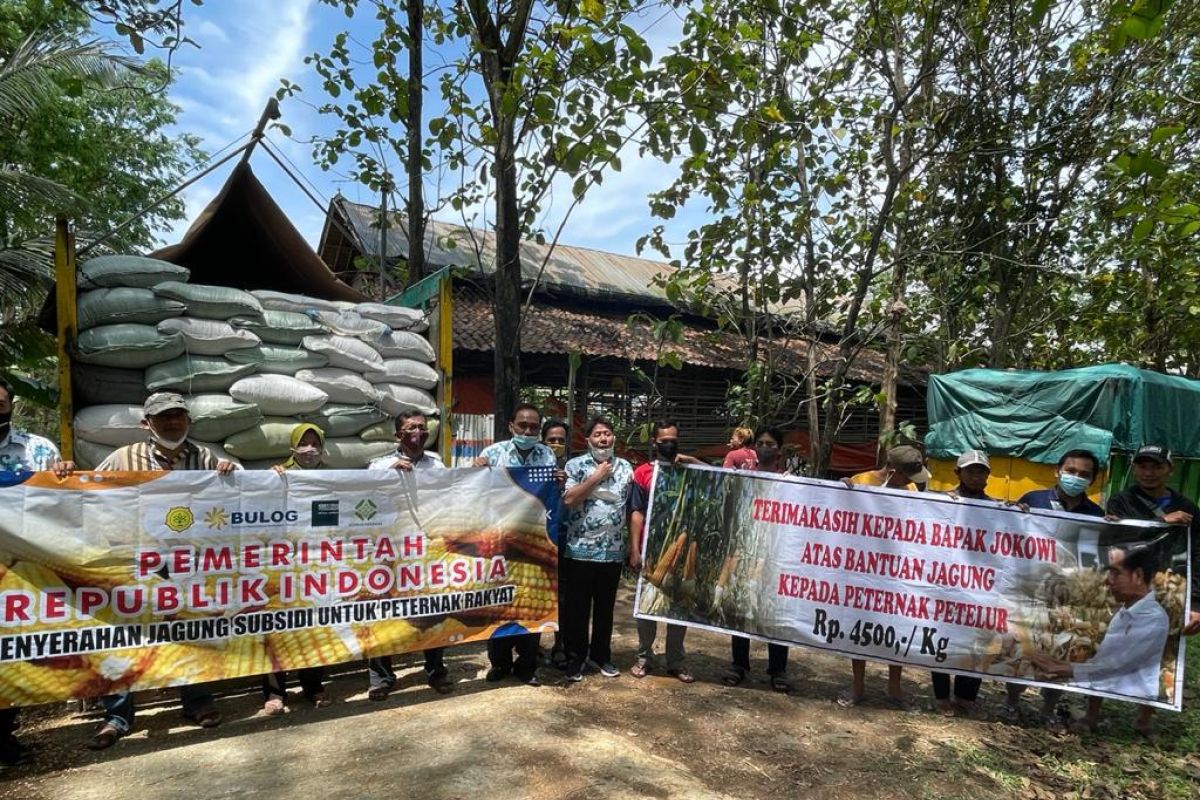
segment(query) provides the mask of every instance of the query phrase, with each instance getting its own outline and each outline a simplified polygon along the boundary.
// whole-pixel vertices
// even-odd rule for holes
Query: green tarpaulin
[[[935,458],[954,458],[967,449],[975,448],[1041,463],[1055,463],[1065,451],[1076,448],[1088,449],[1107,461],[1110,451],[1131,451],[1145,443],[1162,443],[1181,457],[1200,458],[1200,381],[1165,375],[1118,363],[1056,372],[1041,372],[975,369],[930,377],[927,396],[929,429],[926,439],[928,454]]]

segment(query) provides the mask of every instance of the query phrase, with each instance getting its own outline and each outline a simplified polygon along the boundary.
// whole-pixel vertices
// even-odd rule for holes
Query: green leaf
[[[1153,230],[1155,226],[1155,220],[1152,218],[1146,218],[1139,221],[1132,229],[1132,238],[1134,242],[1139,242],[1145,239]]]
[[[1034,26],[1040,26],[1044,19],[1052,4],[1052,0],[1034,0],[1031,13],[1032,22]]]
[[[583,0],[580,4],[580,11],[584,17],[594,22],[600,22],[603,18],[605,9],[603,0]]]
[[[1156,128],[1152,133],[1150,139],[1150,145],[1153,146],[1181,133],[1185,130],[1185,127],[1180,125],[1164,125]]]
[[[707,138],[703,130],[694,125],[689,133],[689,146],[693,154],[698,155],[704,152],[707,147]]]

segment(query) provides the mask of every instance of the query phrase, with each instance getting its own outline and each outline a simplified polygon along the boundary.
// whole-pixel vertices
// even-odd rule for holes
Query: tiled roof
[[[631,323],[629,314],[588,311],[534,302],[524,319],[521,336],[522,353],[565,354],[576,351],[589,356],[602,356],[652,362],[658,359],[658,345],[648,323],[640,322]],[[664,349],[679,353],[685,365],[744,371],[747,360],[744,340],[736,334],[703,327],[696,323],[685,323],[682,343],[665,343]],[[458,294],[454,302],[453,325],[455,348],[491,353],[495,336],[493,316],[489,300]],[[860,383],[876,383],[882,378],[884,359],[882,352],[863,349],[858,355],[848,374],[849,380]],[[803,374],[806,364],[807,342],[796,340],[779,349],[778,367],[793,374]],[[831,374],[838,356],[836,347],[822,343],[818,372],[822,376]],[[925,385],[925,372],[902,367],[899,381],[904,385]]]

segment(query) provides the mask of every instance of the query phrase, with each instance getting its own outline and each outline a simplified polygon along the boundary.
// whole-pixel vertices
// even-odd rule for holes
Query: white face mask
[[[314,468],[320,465],[322,458],[322,452],[320,447],[316,446],[302,446],[296,448],[292,451],[295,462],[303,468],[309,469]]]
[[[190,431],[185,431],[183,437],[175,440],[167,439],[156,431],[151,423],[150,431],[152,440],[163,448],[169,450],[174,450],[182,446],[186,440],[187,436]]]
[[[599,448],[589,444],[589,453],[596,462],[600,463],[608,461],[613,457],[614,450],[612,447],[604,448]]]

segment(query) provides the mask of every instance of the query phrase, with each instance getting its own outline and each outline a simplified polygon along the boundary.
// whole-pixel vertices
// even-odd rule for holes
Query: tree
[[[67,212],[76,218],[83,233],[108,230],[173,187],[204,158],[193,136],[168,136],[165,131],[174,122],[177,109],[155,90],[167,79],[164,66],[156,62],[141,65],[114,53],[109,44],[84,39],[88,23],[86,15],[49,0],[0,5],[0,187],[0,287],[5,335],[0,343],[0,368],[44,357],[45,348],[33,326],[22,321],[39,305],[52,276],[50,239],[56,213]],[[150,246],[169,222],[183,217],[181,200],[166,203],[112,241],[114,247],[133,250]]]
[[[813,447],[809,460],[814,473],[822,475],[854,394],[847,389],[848,371],[861,350],[875,342],[893,314],[879,312],[878,283],[892,273],[890,310],[898,309],[904,296],[910,249],[906,244],[919,175],[932,163],[939,139],[932,123],[931,77],[954,36],[942,30],[937,3],[852,3],[748,2],[706,4],[689,12],[685,40],[663,64],[660,82],[684,85],[682,109],[654,130],[653,148],[664,156],[688,147],[676,184],[653,199],[652,209],[666,217],[697,193],[709,200],[716,219],[691,233],[678,283],[700,289],[699,300],[745,336],[749,368],[745,386],[733,388],[751,420],[791,421],[804,410]],[[805,345],[806,361],[800,381],[775,367],[776,352],[798,340]],[[835,340],[836,357],[826,363],[820,354],[827,339]],[[890,362],[893,385],[898,354]],[[649,240],[661,248],[661,234]]]
[[[602,181],[605,170],[620,168],[619,152],[639,123],[630,116],[650,52],[643,39],[625,20],[643,4],[640,0],[565,2],[507,0],[494,4],[463,0],[444,4],[423,3],[425,22],[435,43],[448,43],[449,60],[429,72],[437,75],[442,107],[428,116],[430,138],[422,149],[427,181],[455,183],[433,206],[446,202],[470,227],[472,210],[486,203],[492,210],[481,212],[486,226],[495,230],[495,250],[486,254],[480,242],[467,242],[478,259],[495,258],[492,301],[495,326],[494,394],[497,435],[502,435],[520,394],[520,324],[524,294],[519,246],[523,237],[547,238],[540,223],[556,181],[570,183],[571,198],[563,222],[592,186]],[[354,101],[330,106],[343,125],[328,143],[337,145],[331,155],[323,141],[319,161],[342,157],[342,144],[349,146],[360,181],[381,174],[379,142],[398,154],[411,152],[414,126],[410,125],[409,78],[392,67],[399,52],[409,46],[395,7],[373,2],[383,33],[370,46],[376,74],[356,77],[346,38],[338,36],[329,55],[317,55],[313,62],[333,98],[352,86]],[[327,0],[352,14],[362,4],[357,0]]]

